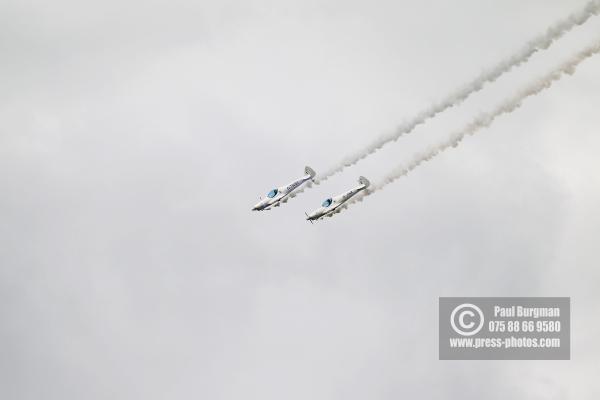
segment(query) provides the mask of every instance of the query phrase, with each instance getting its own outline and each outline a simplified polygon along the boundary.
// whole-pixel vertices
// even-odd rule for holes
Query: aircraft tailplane
[[[370,181],[366,178],[362,176],[360,176],[358,182],[363,185],[365,185],[365,189],[366,188],[370,186]]]

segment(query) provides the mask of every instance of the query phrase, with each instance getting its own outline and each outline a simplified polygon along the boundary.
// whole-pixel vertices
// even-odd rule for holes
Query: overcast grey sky
[[[277,209],[257,214],[249,211],[262,194],[301,175],[306,164],[322,171],[504,58],[559,19],[585,5],[585,0],[272,1],[41,1],[2,0],[0,10],[0,399],[402,399],[598,399],[600,350],[598,242],[600,235],[600,135],[600,57],[587,60],[576,72],[482,132],[334,218],[312,225],[304,221],[304,212],[316,208],[324,198],[350,188],[360,174],[377,181],[391,169],[600,37],[600,17],[595,17],[525,65],[413,133]],[[438,361],[438,296],[572,296],[572,361]]]

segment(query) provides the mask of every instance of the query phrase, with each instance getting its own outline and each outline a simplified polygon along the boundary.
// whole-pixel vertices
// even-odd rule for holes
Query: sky
[[[559,64],[600,37],[600,15],[594,18],[489,87],[363,161],[269,212],[250,212],[260,196],[303,175],[305,164],[322,172],[508,56],[560,19],[584,6],[586,0],[341,1],[337,0],[169,1],[1,1],[0,10],[0,398],[13,399],[364,399],[433,398],[456,399],[598,399],[600,392],[597,376],[600,347],[597,239],[600,235],[599,123],[600,57],[587,60],[573,74],[464,142],[340,214],[312,225],[303,216],[326,198],[352,187],[360,174],[374,181]],[[571,361],[438,361],[438,298],[442,296],[571,296]]]

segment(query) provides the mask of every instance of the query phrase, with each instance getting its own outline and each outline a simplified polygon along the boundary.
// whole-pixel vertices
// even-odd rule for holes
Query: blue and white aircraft
[[[316,174],[314,170],[307,165],[305,168],[305,176],[290,183],[286,186],[279,187],[270,191],[265,199],[263,199],[252,208],[253,211],[258,211],[267,210],[273,207],[279,206],[282,202],[286,202],[289,196],[297,189],[308,181],[313,181]]]
[[[306,214],[307,220],[311,222],[333,214],[340,211],[342,206],[349,200],[360,192],[367,189],[370,185],[370,182],[365,177],[361,176],[358,181],[360,185],[342,194],[335,197],[326,199],[322,204],[322,206],[310,214]]]

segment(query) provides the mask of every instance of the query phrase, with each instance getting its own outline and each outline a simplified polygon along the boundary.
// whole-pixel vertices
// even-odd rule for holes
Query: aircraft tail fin
[[[358,182],[363,185],[365,185],[365,188],[368,188],[370,185],[370,181],[366,178],[362,176],[360,176]]]
[[[305,168],[305,172],[308,176],[309,174],[312,180],[316,175],[316,173],[311,167],[307,166]]]

